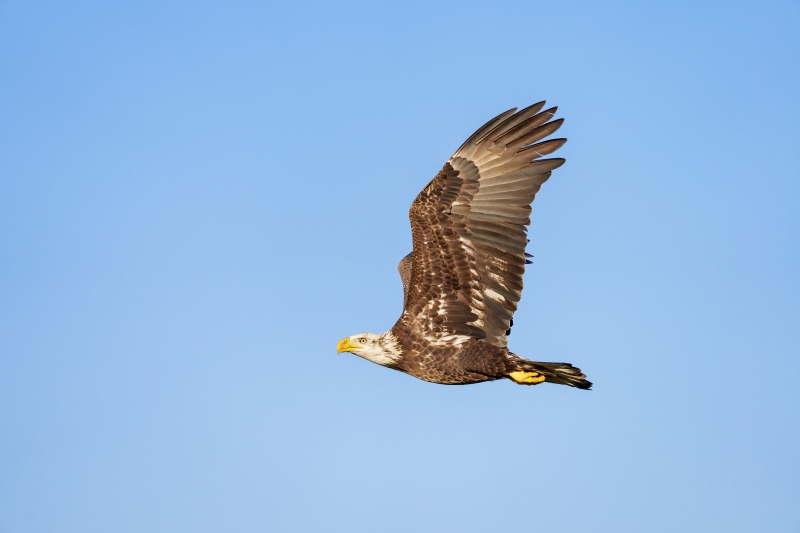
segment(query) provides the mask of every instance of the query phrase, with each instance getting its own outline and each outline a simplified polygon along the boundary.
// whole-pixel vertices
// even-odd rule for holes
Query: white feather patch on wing
[[[487,272],[488,277],[498,283],[502,288],[507,289],[507,286],[505,282],[505,278],[502,276],[491,272]]]
[[[460,345],[470,340],[472,337],[464,335],[449,335],[437,337],[429,335],[426,335],[424,338],[430,345],[435,346],[447,346]]]
[[[499,303],[502,303],[506,301],[506,298],[502,295],[489,288],[485,288],[487,289],[484,289],[484,294],[493,300]]]

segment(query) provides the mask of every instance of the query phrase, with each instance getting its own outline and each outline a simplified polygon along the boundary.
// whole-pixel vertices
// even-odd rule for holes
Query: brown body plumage
[[[413,241],[413,252],[404,258],[398,267],[404,286],[404,307],[402,316],[391,330],[383,335],[362,334],[340,340],[339,351],[347,351],[427,381],[445,384],[467,384],[506,378],[522,384],[535,384],[546,381],[584,388],[592,387],[580,370],[566,363],[542,363],[530,361],[511,353],[507,347],[507,333],[521,296],[526,259],[527,229],[533,198],[552,170],[564,164],[564,159],[540,159],[562,146],[566,139],[555,139],[539,142],[561,127],[562,119],[550,121],[556,108],[540,111],[544,106],[542,102],[517,113],[512,109],[491,120],[470,137],[415,199],[409,212]]]

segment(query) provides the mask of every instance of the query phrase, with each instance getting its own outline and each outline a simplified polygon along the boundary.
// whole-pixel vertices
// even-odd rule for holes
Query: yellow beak
[[[358,345],[351,342],[349,338],[344,338],[339,341],[337,345],[337,353],[347,352],[351,352],[353,349],[358,348]]]

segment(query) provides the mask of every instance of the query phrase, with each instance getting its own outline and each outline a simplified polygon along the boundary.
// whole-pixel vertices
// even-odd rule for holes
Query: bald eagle
[[[543,140],[561,127],[563,119],[553,120],[557,107],[541,111],[546,103],[540,102],[517,112],[516,107],[495,117],[471,135],[413,201],[409,212],[414,250],[401,260],[398,268],[404,287],[403,315],[388,332],[381,334],[362,333],[342,339],[337,346],[338,353],[349,352],[380,365],[404,372],[422,380],[442,384],[469,384],[508,378],[517,384],[530,385],[548,382],[589,389],[592,385],[580,370],[567,363],[534,362],[511,352],[507,346],[512,320],[522,294],[524,269],[529,255],[525,253],[531,203],[540,187],[565,160],[558,158],[543,158],[565,144],[566,139]]]

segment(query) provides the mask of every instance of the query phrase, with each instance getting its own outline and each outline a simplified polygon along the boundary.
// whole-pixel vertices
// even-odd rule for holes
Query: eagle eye
[[[366,338],[360,338],[359,341],[361,344],[365,344],[366,342]]]

